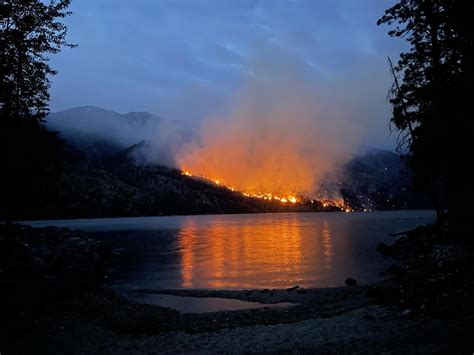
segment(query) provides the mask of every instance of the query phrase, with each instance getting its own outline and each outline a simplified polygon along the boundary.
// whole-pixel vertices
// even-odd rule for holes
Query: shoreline
[[[37,226],[40,228],[54,225],[54,222],[67,221],[105,220],[109,220],[137,218],[179,217],[193,217],[224,216],[246,215],[267,214],[296,214],[301,213],[308,214],[312,213],[323,214],[332,213],[343,214],[351,214],[355,213],[360,214],[395,212],[425,212],[429,211],[434,213],[434,209],[388,209],[384,210],[360,211],[356,210],[348,212],[341,210],[308,211],[279,211],[257,212],[247,212],[243,213],[239,212],[231,213],[219,213],[197,214],[172,214],[150,215],[132,216],[134,215],[124,216],[112,216],[106,217],[102,216],[98,217],[63,218],[45,219],[23,220],[18,220],[14,222],[23,225],[33,225],[41,222],[42,224]]]
[[[400,269],[389,267],[388,279],[366,286],[347,286],[331,288],[307,288],[235,290],[141,290],[142,293],[163,294],[190,297],[216,297],[271,304],[282,302],[293,302],[299,305],[283,308],[264,308],[206,313],[183,313],[154,305],[138,303],[101,284],[109,263],[101,260],[94,273],[87,276],[95,279],[90,287],[75,287],[60,297],[43,297],[40,308],[36,302],[20,311],[2,332],[0,351],[20,353],[126,353],[225,352],[298,352],[351,353],[355,351],[369,352],[422,353],[437,351],[472,351],[473,342],[469,340],[473,330],[474,319],[471,307],[458,307],[460,303],[450,303],[443,312],[436,312],[436,308],[446,300],[444,296],[427,298],[427,294],[409,282],[420,272],[425,279],[428,274],[450,272],[449,261],[454,255],[437,252],[433,256],[437,261],[442,260],[448,269],[432,270],[418,260],[431,259],[431,249],[438,250],[441,242],[446,242],[445,237],[401,237],[384,251],[401,261]],[[51,234],[51,238],[65,245],[73,238],[74,249],[87,244],[87,252],[93,254],[101,250],[101,258],[113,258],[113,254],[83,234],[57,228],[42,230]],[[472,284],[461,277],[461,282],[466,283],[463,295],[468,295],[461,305],[472,301]],[[465,263],[458,266],[469,273],[471,266],[470,249],[466,254]],[[29,292],[35,284],[30,280],[18,281],[24,283],[23,292]],[[449,287],[452,283],[449,277],[443,279],[441,287],[451,294]],[[29,231],[29,238],[39,230],[35,228],[19,227]],[[77,282],[84,286],[87,280],[82,280],[79,272]],[[467,249],[464,244],[457,251]],[[433,232],[423,229],[423,233]],[[452,244],[446,248],[452,250]]]
[[[211,353],[295,352],[352,353],[356,351],[375,353],[386,351],[398,353],[429,353],[435,351],[447,352],[454,349],[469,350],[469,335],[472,328],[457,320],[443,321],[429,317],[411,317],[398,308],[379,304],[370,300],[365,296],[363,287],[342,287],[335,289],[335,294],[324,299],[308,298],[307,303],[284,309],[265,308],[261,309],[194,314],[180,314],[175,311],[156,306],[133,303],[117,295],[109,289],[96,289],[76,299],[51,306],[35,315],[33,327],[24,335],[10,338],[10,348],[16,353],[36,353],[35,349],[41,349],[40,353],[134,353],[139,354],[152,353],[201,352]],[[322,289],[307,289],[308,293],[324,293]],[[287,290],[274,290],[275,294],[287,293]]]

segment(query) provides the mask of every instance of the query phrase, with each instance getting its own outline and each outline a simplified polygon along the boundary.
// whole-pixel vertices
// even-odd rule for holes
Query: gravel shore
[[[295,287],[288,289],[234,290],[135,290],[134,294],[118,293],[100,284],[113,253],[83,234],[63,229],[36,229],[17,227],[21,229],[0,230],[0,241],[11,253],[2,253],[2,270],[0,282],[14,287],[3,293],[2,308],[8,313],[0,334],[0,353],[5,354],[103,354],[204,353],[410,353],[471,353],[474,348],[472,337],[474,320],[471,307],[472,285],[467,276],[472,264],[472,254],[467,245],[456,247],[443,236],[401,239],[392,246],[380,247],[388,254],[401,260],[401,264],[389,271],[389,279],[375,285],[357,286],[351,281],[349,286],[324,289],[306,289]],[[290,307],[274,307],[207,313],[182,313],[147,303],[159,294],[189,297],[221,298],[272,304],[289,302],[297,304]],[[38,252],[42,255],[41,268],[33,267],[38,261]],[[66,276],[68,287],[57,287]],[[454,266],[449,260],[456,260],[456,277],[452,276]],[[21,253],[22,261],[18,262],[12,253]],[[459,300],[458,304],[445,304],[443,300],[454,301]],[[441,289],[443,293],[433,295],[429,292]],[[36,298],[38,289],[42,290],[40,299]],[[416,287],[417,283],[424,285],[421,290]],[[432,269],[433,261],[439,266]],[[14,233],[21,235],[12,239]],[[59,288],[62,292],[54,294]]]

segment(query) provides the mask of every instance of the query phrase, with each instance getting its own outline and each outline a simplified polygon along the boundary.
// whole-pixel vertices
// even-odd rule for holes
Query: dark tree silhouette
[[[440,186],[447,186],[448,164],[454,154],[462,154],[469,144],[473,136],[473,129],[470,103],[473,85],[473,56],[474,40],[471,22],[474,15],[474,4],[469,1],[441,0],[400,0],[397,4],[387,10],[377,23],[396,26],[388,32],[390,36],[406,38],[410,45],[410,51],[401,54],[397,65],[392,68],[395,79],[390,99],[393,109],[392,124],[400,131],[398,149],[408,160],[418,183],[429,187],[434,198],[438,218],[442,217],[443,211],[440,206],[437,194]],[[457,169],[458,177],[456,183],[460,191],[459,198],[461,202],[472,195],[471,183],[461,163],[458,167],[450,167],[450,173]],[[462,202],[459,212],[465,208],[466,204]],[[450,124],[454,129],[449,131]]]
[[[0,2],[0,137],[2,144],[1,154],[3,168],[1,190],[1,215],[8,220],[15,217],[17,211],[26,211],[34,206],[41,206],[54,191],[55,183],[61,161],[61,142],[53,132],[48,132],[40,123],[48,113],[50,76],[57,73],[49,66],[49,55],[58,53],[63,46],[75,47],[65,41],[67,27],[59,20],[71,14],[66,10],[71,0],[52,1],[48,4],[39,0],[12,0]]]
[[[66,10],[71,0],[62,0],[56,3],[52,1],[48,6],[39,0],[12,0],[1,5],[1,67],[0,102],[2,119],[32,119],[40,120],[44,118],[48,112],[49,91],[50,83],[48,76],[55,75],[56,71],[51,68],[48,63],[48,54],[54,54],[59,52],[62,46],[74,47],[74,45],[67,43],[65,39],[67,31],[67,26],[57,20],[72,14]]]
[[[59,52],[62,46],[73,47],[75,46],[66,42],[67,26],[57,20],[72,14],[66,10],[71,0],[62,0],[57,3],[51,2],[48,6],[39,0],[14,0],[10,2],[4,2],[1,6],[1,14],[2,18],[0,39],[1,43],[1,74],[0,99],[2,119],[29,119],[34,118],[39,120],[45,117],[48,112],[49,90],[50,83],[48,76],[56,74],[56,71],[51,68],[48,63],[48,54],[54,54]]]

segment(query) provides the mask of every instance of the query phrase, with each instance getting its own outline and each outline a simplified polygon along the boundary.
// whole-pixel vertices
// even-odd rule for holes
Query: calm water
[[[191,297],[152,293],[127,293],[127,296],[133,301],[137,303],[151,304],[158,305],[162,307],[171,308],[177,310],[182,313],[205,313],[226,310],[236,310],[251,309],[271,307],[289,307],[298,305],[298,303],[283,302],[271,304],[267,304],[256,302],[251,302],[239,300],[237,299],[209,297]]]
[[[109,281],[112,286],[125,290],[139,289],[188,288],[281,288],[296,285],[307,287],[326,287],[343,285],[346,277],[353,277],[363,284],[379,278],[379,273],[392,262],[379,255],[375,249],[378,242],[383,241],[388,243],[394,241],[388,234],[409,229],[417,225],[432,222],[435,218],[433,211],[399,211],[392,212],[348,213],[302,213],[155,217],[70,220],[27,222],[37,226],[54,225],[85,230],[115,248],[123,248],[122,261],[111,274]]]

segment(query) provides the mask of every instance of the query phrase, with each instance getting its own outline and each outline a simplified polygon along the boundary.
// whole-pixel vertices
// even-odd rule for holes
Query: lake
[[[329,287],[343,285],[347,277],[355,278],[361,283],[368,283],[380,279],[379,273],[394,261],[377,254],[375,247],[380,242],[390,243],[397,239],[388,235],[434,221],[435,215],[433,211],[386,211],[388,212],[346,213],[294,213],[181,216],[35,221],[26,223],[36,226],[53,225],[86,231],[114,248],[120,248],[122,255],[121,260],[111,273],[107,283],[120,290],[189,288],[212,289],[282,288],[298,285],[302,287]]]

